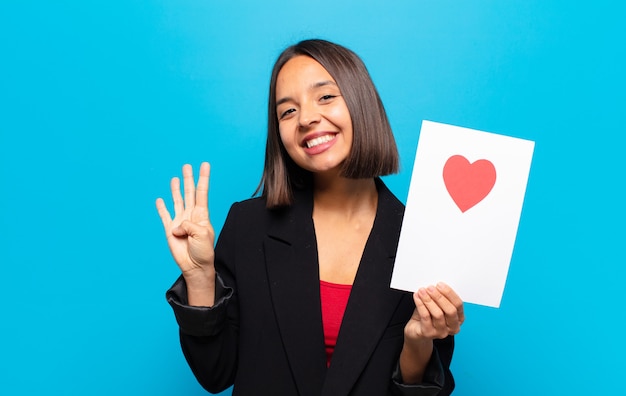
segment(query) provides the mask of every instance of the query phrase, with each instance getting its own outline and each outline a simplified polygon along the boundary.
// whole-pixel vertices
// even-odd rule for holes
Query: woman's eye
[[[328,95],[323,95],[320,99],[320,100],[324,101],[332,99],[336,97],[335,95],[330,95],[330,94]]]
[[[282,119],[286,117],[292,113],[295,112],[295,109],[291,108],[285,111],[280,114],[280,119]]]

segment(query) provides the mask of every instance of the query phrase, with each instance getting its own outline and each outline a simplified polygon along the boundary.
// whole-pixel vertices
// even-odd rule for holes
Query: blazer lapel
[[[403,213],[403,207],[383,184],[379,180],[379,202],[375,221],[369,238],[366,245],[343,319],[337,343],[323,389],[322,395],[347,395],[363,370],[386,328],[402,297],[402,293],[393,290],[389,287]]]
[[[286,354],[300,395],[315,396],[320,395],[326,371],[326,363],[320,301],[319,280],[319,271],[316,241],[312,217],[312,195],[308,193],[298,193],[295,204],[272,215],[267,237],[264,242],[266,265],[274,309]]]

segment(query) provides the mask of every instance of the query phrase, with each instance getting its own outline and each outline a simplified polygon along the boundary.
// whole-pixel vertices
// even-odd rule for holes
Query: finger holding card
[[[414,299],[416,308],[412,317],[407,324],[405,331],[405,336],[409,338],[420,339],[420,338],[439,339],[458,333],[465,319],[462,300],[450,287],[440,282],[437,286],[429,286],[421,289],[414,293]]]

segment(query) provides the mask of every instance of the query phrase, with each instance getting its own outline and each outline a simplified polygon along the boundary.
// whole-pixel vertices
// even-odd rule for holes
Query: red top
[[[327,360],[327,366],[329,366],[336,343],[343,316],[346,308],[352,285],[330,283],[320,280],[320,291],[322,315],[323,326]]]

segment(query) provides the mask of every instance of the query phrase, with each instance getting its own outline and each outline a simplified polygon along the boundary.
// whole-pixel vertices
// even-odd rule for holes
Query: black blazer
[[[167,300],[173,308],[180,327],[180,340],[185,357],[200,384],[211,392],[220,392],[234,383],[233,395],[299,395],[304,396],[377,395],[448,395],[455,386],[449,369],[453,348],[453,337],[436,341],[434,352],[422,385],[406,386],[398,383],[397,363],[403,342],[403,330],[413,311],[414,305],[411,294],[389,288],[403,214],[404,207],[381,181],[377,180],[379,195],[377,212],[372,231],[366,244],[345,312],[331,364],[327,369],[321,314],[319,275],[316,240],[312,218],[313,201],[311,191],[297,191],[294,205],[277,210],[266,210],[264,198],[257,198],[233,204],[216,245],[216,268],[218,275],[215,306],[210,308],[187,306],[185,283],[181,277],[167,293]]]

